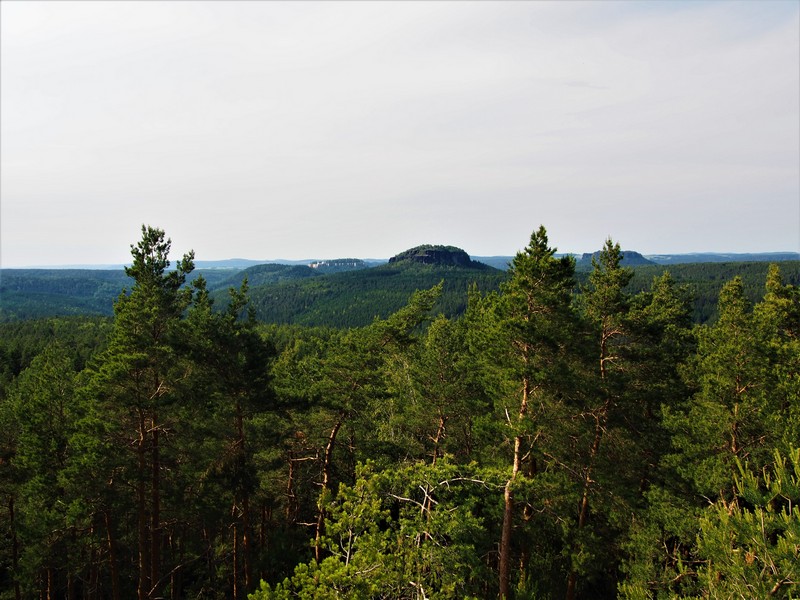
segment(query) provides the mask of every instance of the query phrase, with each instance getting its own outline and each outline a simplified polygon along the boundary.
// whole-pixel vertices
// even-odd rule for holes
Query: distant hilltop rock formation
[[[459,248],[451,246],[435,245],[423,245],[402,252],[389,259],[389,264],[396,264],[405,262],[428,265],[451,266],[470,268],[488,268],[487,265],[471,260],[468,254],[463,250]]]
[[[657,263],[644,257],[642,254],[634,251],[622,251],[622,266],[629,267],[648,265],[655,265]],[[592,258],[599,259],[600,251],[592,253],[584,253],[579,260],[577,260],[576,266],[579,268],[592,268]]]

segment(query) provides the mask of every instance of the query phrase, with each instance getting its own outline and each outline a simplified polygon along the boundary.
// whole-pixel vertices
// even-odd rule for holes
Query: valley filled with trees
[[[504,273],[483,267],[448,280],[427,266],[413,273],[390,263],[369,276],[401,282],[390,295],[376,284],[359,290],[364,308],[357,321],[348,318],[354,302],[339,300],[324,318],[262,318],[346,287],[356,273],[338,273],[333,280],[309,277],[251,291],[245,276],[222,294],[195,272],[191,251],[170,267],[171,243],[162,230],[144,226],[111,317],[81,315],[15,320],[0,324],[0,599],[356,599],[797,598],[800,590],[800,288],[781,266],[706,266],[715,276],[699,278],[696,265],[625,267],[619,245],[609,239],[587,271],[577,271],[574,257],[558,255],[541,226]],[[255,269],[254,275],[283,277],[282,269]],[[370,305],[382,296],[390,312]],[[698,289],[714,301],[697,303]]]

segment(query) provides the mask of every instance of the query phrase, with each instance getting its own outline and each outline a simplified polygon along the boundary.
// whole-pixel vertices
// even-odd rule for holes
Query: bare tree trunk
[[[530,562],[531,554],[529,545],[525,545],[521,550],[521,554],[519,562],[520,567],[520,572],[522,577],[526,576]],[[527,475],[529,479],[533,480],[538,471],[538,465],[536,459],[531,455],[527,467]],[[522,518],[527,523],[532,519],[535,513],[530,505],[526,505],[524,508]]]
[[[76,594],[74,577],[72,573],[67,572],[67,600],[76,600]]]
[[[443,413],[440,410],[439,418],[439,422],[436,434],[434,440],[434,445],[432,461],[432,466],[435,466],[437,461],[440,443],[442,438],[444,437],[446,421],[447,420]]]
[[[19,556],[19,542],[16,531],[15,516],[14,497],[10,494],[8,501],[8,508],[10,523],[10,527],[12,535],[12,562],[13,572],[15,573],[13,582],[14,588],[14,596],[15,600],[21,600],[21,590],[19,582],[16,575],[17,571]]]
[[[596,420],[595,434],[590,452],[589,461],[584,476],[583,488],[581,501],[578,516],[577,530],[580,531],[585,525],[588,516],[589,500],[589,495],[591,487],[593,467],[597,456],[599,452],[600,445],[604,430],[608,407],[607,401],[601,414],[595,416]],[[577,581],[577,572],[571,568],[567,581],[566,600],[575,600]]]
[[[505,599],[510,597],[511,544],[512,540],[514,500],[512,487],[520,470],[522,451],[522,436],[518,435],[514,439],[514,449],[512,469],[512,473],[504,488],[504,512],[499,554],[499,586],[500,598]],[[529,379],[526,375],[523,379],[522,399],[518,416],[518,421],[522,421],[527,413],[530,385]]]
[[[237,527],[235,521],[232,528],[233,537],[232,554],[232,560],[233,564],[232,567],[233,571],[232,578],[232,596],[233,600],[238,600],[239,594],[238,584],[239,574],[239,556],[238,533]],[[236,510],[234,505],[234,511]]]
[[[511,535],[513,524],[513,516],[514,504],[513,493],[511,488],[513,481],[513,477],[506,482],[504,493],[504,513],[500,546],[499,567],[500,587],[499,585],[500,598],[505,599],[509,598],[510,570]]]
[[[110,514],[107,508],[104,512],[104,522],[106,527],[109,558],[109,566],[111,579],[112,593],[112,600],[120,600],[120,587],[119,568],[118,564],[115,538],[113,532]]]
[[[139,436],[137,446],[138,478],[136,486],[137,494],[137,522],[138,544],[138,579],[137,594],[138,600],[145,600],[149,597],[150,585],[150,571],[148,526],[145,479],[146,465],[146,442],[147,436],[145,416],[143,409],[139,409]]]
[[[269,515],[267,508],[266,501],[262,499],[261,504],[259,531],[259,548],[262,553],[263,554],[268,542],[268,540],[266,532],[268,519],[271,521],[271,509]],[[259,570],[259,579],[266,579],[266,573],[261,566]]]
[[[83,597],[87,600],[96,600],[99,596],[99,555],[99,551],[93,547],[89,556],[89,562],[88,587],[84,589]]]
[[[294,484],[294,462],[291,450],[289,453],[289,467],[288,472],[287,493],[286,516],[286,523],[288,524],[293,522],[294,506],[295,501]]]
[[[588,516],[589,502],[589,496],[591,489],[593,469],[598,455],[608,416],[611,406],[611,401],[605,388],[605,384],[607,377],[606,363],[610,358],[608,354],[608,341],[613,337],[614,332],[607,329],[604,324],[601,337],[599,367],[600,371],[600,381],[607,396],[599,412],[595,414],[595,432],[584,476],[582,496],[578,516],[577,531],[581,530],[585,525]],[[568,579],[565,600],[574,600],[576,595],[577,581],[577,572],[571,567]]]
[[[159,426],[155,410],[152,418],[152,447],[151,451],[152,459],[151,508],[151,544],[150,557],[151,561],[150,574],[151,587],[150,594],[158,596],[157,587],[160,587],[161,539],[160,506],[160,458],[159,435]]]
[[[344,414],[341,413],[330,433],[326,446],[323,463],[323,470],[322,493],[329,490],[331,476],[331,472],[332,455],[335,443],[336,437],[344,419]],[[324,530],[324,524],[326,512],[322,506],[320,506],[318,513],[315,535],[315,561],[321,562],[321,540]]]
[[[248,533],[250,516],[249,513],[249,498],[246,493],[242,499],[242,542],[243,564],[244,586],[246,591],[251,589],[251,582],[252,576],[251,571],[250,542]]]
[[[432,466],[435,467],[437,460],[440,441],[444,436],[446,421],[447,420],[443,413],[440,410],[437,432],[433,440],[434,446],[432,460]],[[424,491],[425,495],[425,499],[422,506],[422,511],[426,516],[426,522],[430,523],[431,516],[430,512],[432,507],[433,499],[430,493],[430,487],[426,485]],[[423,538],[429,538],[430,536],[429,531],[426,531],[424,536],[419,536],[418,541],[418,545],[421,545]]]
[[[180,565],[180,567],[172,569],[170,573],[170,586],[171,600],[177,600],[183,597],[182,590],[182,574],[184,557],[183,548],[179,541],[180,537],[177,542],[175,532],[171,530],[168,540],[170,551],[170,556],[171,564]]]
[[[251,564],[249,534],[250,511],[249,494],[245,490],[241,495],[241,503],[242,511],[241,515],[242,557],[242,567],[244,578],[244,585],[246,590],[250,589],[251,579]],[[246,456],[246,443],[244,426],[243,422],[244,418],[241,404],[237,398],[235,411],[236,415],[236,430],[238,449],[239,452]]]

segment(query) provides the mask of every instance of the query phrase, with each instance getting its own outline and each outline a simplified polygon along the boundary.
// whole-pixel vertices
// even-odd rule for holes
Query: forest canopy
[[[259,321],[246,277],[220,297],[195,270],[193,251],[171,265],[171,242],[159,228],[144,226],[111,316],[20,320],[0,325],[0,598],[172,599],[497,598],[794,598],[800,593],[800,291],[776,265],[765,266],[754,298],[750,271],[730,266],[715,290],[714,319],[697,319],[693,293],[675,274],[689,266],[626,268],[619,244],[609,238],[584,276],[572,257],[557,255],[544,227],[537,228],[496,286],[479,285],[485,269],[457,290],[438,280],[409,294],[401,305],[358,326],[329,327]],[[461,309],[447,312],[441,301],[444,293],[461,294]]]

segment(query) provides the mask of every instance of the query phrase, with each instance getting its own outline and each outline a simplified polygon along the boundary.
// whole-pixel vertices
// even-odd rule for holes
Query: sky
[[[800,1],[530,1],[526,2],[160,1],[1,1],[0,6],[0,263],[4,267],[125,263],[144,223],[167,231],[175,258],[194,248],[197,260],[260,259],[386,258],[420,244],[455,245],[475,256],[512,255],[524,247],[540,224],[546,227],[551,245],[566,253],[597,251],[608,237],[641,253],[800,251]]]

